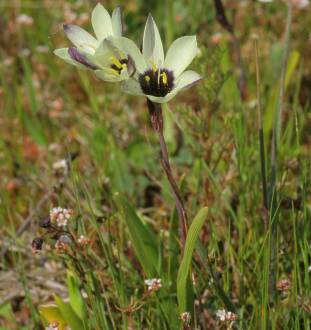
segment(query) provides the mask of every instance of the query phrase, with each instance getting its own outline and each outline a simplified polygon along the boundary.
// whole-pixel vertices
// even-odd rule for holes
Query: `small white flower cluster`
[[[16,20],[17,24],[28,26],[29,26],[33,25],[34,21],[33,17],[30,16],[26,14],[19,14],[21,15],[17,16]]]
[[[58,240],[57,240],[55,244],[55,248],[58,253],[65,253],[68,249],[70,245],[71,241],[71,239],[66,235],[61,235]]]
[[[309,4],[309,0],[291,0],[293,6],[298,9],[305,9]],[[266,3],[270,3],[274,1],[275,0],[258,0],[259,2]]]
[[[304,8],[308,7],[309,3],[309,0],[292,0],[292,2],[293,6],[299,9],[306,9]]]
[[[57,321],[55,321],[51,323],[44,329],[47,330],[57,330],[59,329],[58,325],[59,325]]]
[[[54,163],[53,162],[52,168],[57,172],[61,171],[65,177],[66,176],[67,176],[69,172],[69,165],[67,160],[66,159],[62,159],[58,161]]]
[[[291,289],[291,281],[288,279],[282,279],[278,281],[276,285],[278,290],[282,292],[289,292]]]
[[[191,314],[188,312],[184,312],[180,314],[180,319],[184,324],[189,325],[191,320]]]
[[[86,237],[83,235],[81,235],[78,240],[78,244],[82,247],[83,247],[87,246],[90,242],[90,239]]]
[[[152,279],[147,279],[146,278],[145,283],[148,287],[148,291],[151,292],[155,292],[159,290],[162,286],[161,279],[157,279],[156,278]]]
[[[58,227],[63,227],[67,226],[67,223],[73,215],[73,210],[59,207],[55,207],[50,210],[50,219],[52,223],[56,223]]]
[[[228,311],[227,311],[224,309],[220,310],[219,309],[216,313],[216,315],[221,322],[226,322],[230,321],[231,322],[236,321],[238,317],[237,316],[235,313]]]

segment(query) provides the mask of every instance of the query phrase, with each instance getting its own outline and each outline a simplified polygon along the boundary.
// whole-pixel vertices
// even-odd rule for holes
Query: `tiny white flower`
[[[78,244],[82,247],[83,247],[87,246],[90,242],[90,239],[86,237],[83,235],[81,235],[78,240]]]
[[[224,309],[220,310],[219,309],[216,313],[217,318],[222,322],[228,322],[228,321],[232,322],[236,321],[238,317],[237,316],[235,313],[228,311],[227,311]]]
[[[67,251],[70,245],[71,241],[71,239],[66,235],[61,235],[58,239],[55,244],[55,247],[56,251],[60,253],[65,252]]]
[[[152,279],[147,279],[146,278],[145,283],[148,287],[148,291],[150,292],[154,292],[159,290],[162,286],[161,279],[157,279],[156,278]]]
[[[98,3],[92,11],[92,25],[96,37],[94,37],[83,29],[76,25],[68,24],[64,24],[63,27],[65,34],[75,47],[64,48],[56,49],[53,53],[68,63],[78,67],[93,70],[98,77],[103,80],[112,82],[121,81],[129,78],[133,69],[131,59],[124,53],[107,43],[107,38],[122,37],[122,27],[121,10],[118,6],[113,12],[111,17],[107,10],[102,5]]]
[[[52,166],[53,169],[58,172],[58,171],[62,171],[63,175],[66,176],[68,175],[69,171],[69,165],[67,160],[66,159],[62,159],[60,160],[55,162]]]
[[[180,314],[180,319],[184,324],[189,325],[191,320],[191,314],[188,312],[184,312]]]
[[[58,227],[63,227],[67,226],[67,223],[73,215],[73,210],[59,207],[55,207],[50,210],[50,219],[52,223],[56,223]]]
[[[169,48],[165,57],[161,38],[156,24],[152,16],[149,14],[144,30],[142,54],[132,41],[124,37],[114,38],[107,41],[111,43],[117,48],[122,50],[130,56],[134,62],[136,71],[130,79],[123,81],[122,85],[124,92],[135,95],[144,95],[153,102],[162,103],[169,101],[181,90],[189,87],[201,80],[202,78],[199,74],[191,70],[184,71],[196,56],[198,53],[197,41],[196,36],[186,36],[175,40]]]
[[[18,24],[28,26],[32,25],[34,22],[34,21],[33,17],[30,16],[26,14],[19,14],[21,15],[17,16],[16,21]]]
[[[292,2],[293,6],[299,9],[303,9],[307,8],[309,4],[309,0],[292,0]]]
[[[55,321],[51,323],[44,329],[47,330],[57,330],[59,329],[58,325],[59,325],[57,321]]]
[[[311,266],[308,267],[308,272],[311,272]]]

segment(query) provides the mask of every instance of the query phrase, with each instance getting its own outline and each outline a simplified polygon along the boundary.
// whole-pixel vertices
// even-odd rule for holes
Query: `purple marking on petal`
[[[78,49],[73,47],[71,47],[68,49],[68,53],[71,58],[76,61],[88,68],[91,69],[95,70],[99,68],[93,64],[89,62],[85,55],[78,51]]]

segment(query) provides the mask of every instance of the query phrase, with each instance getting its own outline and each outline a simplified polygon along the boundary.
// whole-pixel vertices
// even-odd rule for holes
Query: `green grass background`
[[[61,28],[63,22],[81,23],[91,32],[89,16],[96,1],[2,1],[0,5],[0,218],[1,246],[9,245],[9,252],[1,259],[0,323],[3,329],[39,329],[41,324],[38,306],[55,301],[52,290],[44,286],[47,280],[63,283],[71,293],[71,306],[80,324],[72,329],[180,329],[180,301],[177,297],[178,268],[181,263],[173,198],[158,159],[159,146],[150,125],[145,100],[123,94],[117,84],[104,83],[91,75],[64,63],[52,54],[53,49],[68,45]],[[205,78],[199,85],[180,94],[164,108],[165,135],[175,176],[183,194],[190,224],[200,209],[208,205],[209,210],[201,229],[194,236],[195,252],[190,251],[191,271],[194,282],[187,280],[187,301],[195,311],[192,318],[192,328],[219,329],[223,326],[215,319],[216,310],[224,308],[238,313],[235,329],[310,329],[310,323],[310,198],[310,51],[310,10],[293,10],[285,84],[284,104],[277,158],[276,201],[271,207],[265,228],[266,213],[263,208],[257,112],[254,34],[258,36],[259,60],[267,175],[269,180],[271,160],[271,138],[279,100],[287,7],[282,1],[264,5],[254,1],[224,1],[228,18],[233,24],[240,43],[246,78],[247,94],[242,101],[237,85],[238,66],[230,35],[218,24],[212,0],[138,1],[101,1],[109,11],[119,4],[124,8],[125,34],[140,44],[145,20],[150,11],[155,18],[166,46],[179,36],[197,34],[200,54],[191,66]],[[78,234],[89,236],[93,241],[93,248],[79,261],[86,274],[85,282],[81,279],[74,264],[64,256],[56,256],[52,249],[45,249],[39,257],[31,254],[30,241],[42,232],[38,225],[39,221],[48,215],[50,207],[58,205],[74,209],[76,216],[72,228]],[[69,153],[80,153],[71,166],[71,173],[62,190],[36,211],[29,229],[19,238],[16,232],[44,194],[58,182],[51,165],[60,159],[67,157]],[[161,277],[163,284],[161,290],[144,301],[140,308],[128,310],[135,302],[140,302],[145,290],[144,278]],[[268,277],[272,270],[276,281],[284,278],[291,279],[291,291],[285,295],[277,291],[271,296]],[[28,26],[16,23],[20,13],[33,17],[33,23]],[[65,269],[70,269],[74,284],[67,283]],[[46,264],[56,263],[56,272],[46,272]],[[10,298],[13,288],[18,288],[18,294]]]

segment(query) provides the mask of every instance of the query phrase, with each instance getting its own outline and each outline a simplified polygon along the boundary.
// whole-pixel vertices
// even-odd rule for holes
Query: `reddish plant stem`
[[[166,144],[163,133],[163,118],[161,105],[157,103],[154,103],[147,98],[147,104],[153,129],[157,133],[161,150],[161,164],[164,170],[171,187],[172,192],[174,197],[179,221],[179,235],[182,248],[182,252],[183,252],[185,244],[187,232],[187,223],[186,214],[182,198],[178,187],[173,175],[172,169],[170,165],[168,153]]]

